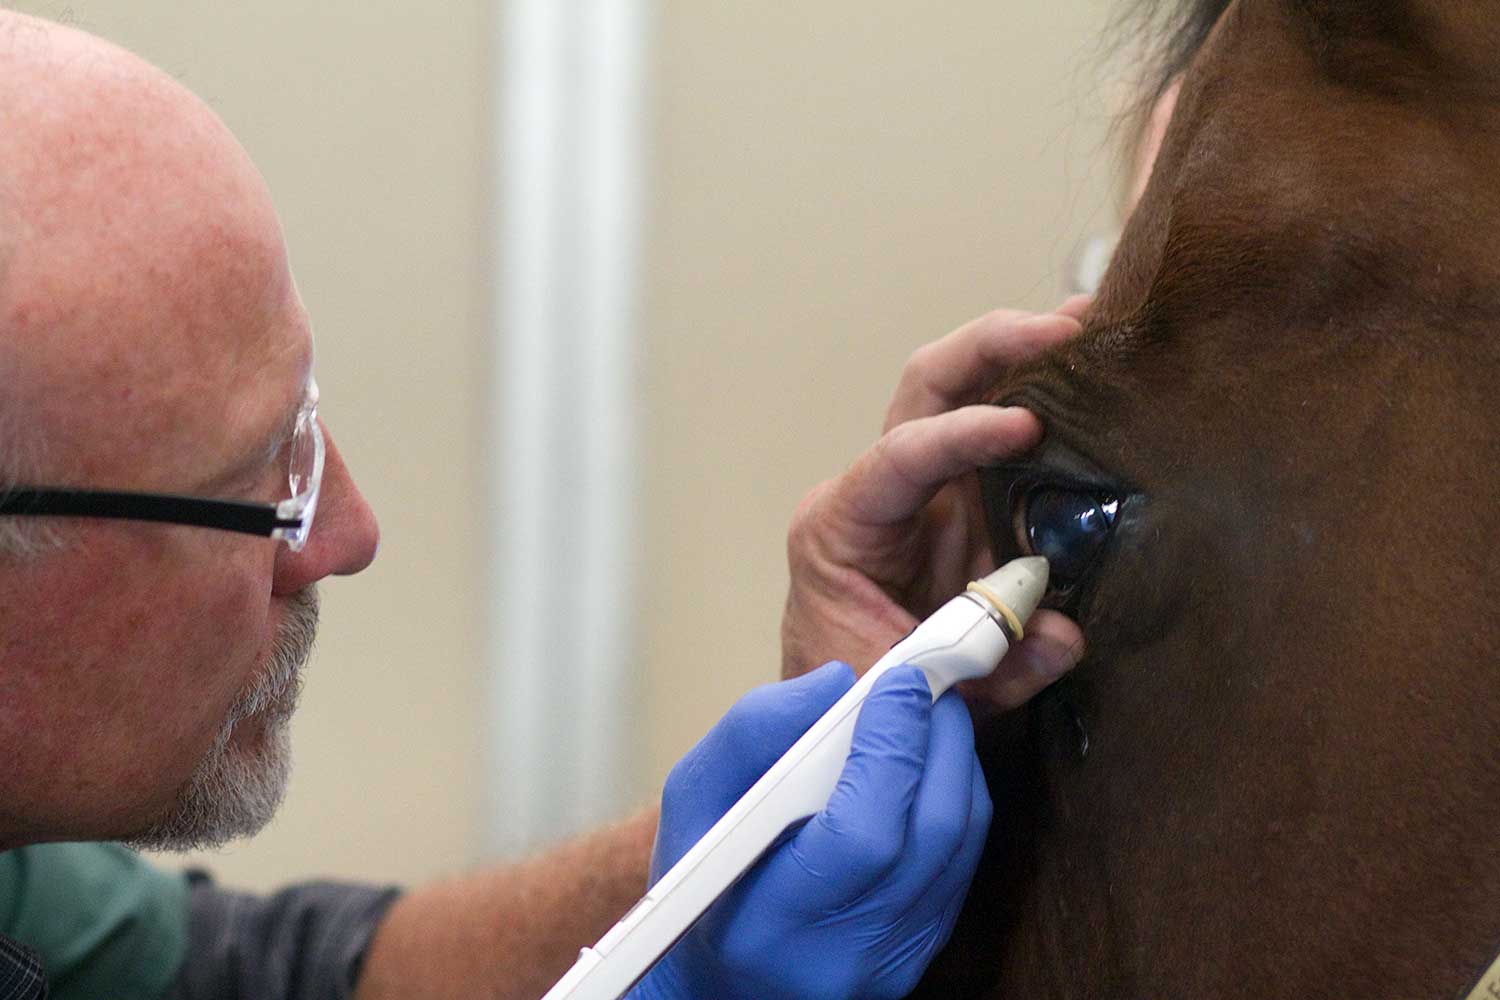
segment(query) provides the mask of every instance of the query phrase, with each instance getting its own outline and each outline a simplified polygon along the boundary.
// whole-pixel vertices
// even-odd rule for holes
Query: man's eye
[[[1080,581],[1106,543],[1114,527],[1120,504],[1117,498],[1053,487],[1039,486],[1030,490],[1014,511],[1015,528],[1021,549],[1029,554],[1047,557],[1051,570],[1054,590],[1065,590]]]

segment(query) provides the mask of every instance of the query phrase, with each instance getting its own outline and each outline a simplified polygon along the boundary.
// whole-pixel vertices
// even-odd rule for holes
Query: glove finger
[[[944,867],[938,869],[919,885],[913,902],[888,920],[901,928],[902,946],[882,956],[879,978],[893,984],[896,994],[903,996],[915,989],[925,969],[950,940],[986,841],[991,812],[990,797],[978,758],[973,754],[971,736],[967,758],[962,761],[964,794],[960,796],[965,806],[962,836],[956,841]],[[935,705],[933,749],[929,755],[929,772],[938,765],[933,758],[939,730],[938,714],[947,695]],[[913,809],[913,825],[922,806],[923,792],[919,790],[917,803]],[[918,852],[909,847],[906,856],[915,857]]]
[[[812,818],[774,859],[789,902],[801,901],[803,912],[818,914],[844,907],[870,890],[898,861],[905,846],[908,821],[926,761],[932,702],[925,675],[917,668],[899,666],[878,679],[863,705],[855,727],[849,758],[826,808]]]
[[[948,939],[968,891],[986,846],[993,811],[992,802],[982,768],[977,757],[971,757],[970,814],[964,838],[945,869],[939,874],[916,909],[924,919],[939,919],[944,923],[938,947]]]
[[[742,697],[693,749],[672,768],[664,787],[662,812],[653,859],[653,880],[690,848],[809,727],[856,683],[854,673],[847,664],[832,662],[797,678],[756,688]]]
[[[856,682],[854,672],[847,664],[831,662],[801,677],[757,687],[739,699],[690,754],[690,768],[695,775],[694,796],[701,802],[716,808],[721,815],[766,771]]]
[[[904,908],[920,897],[943,874],[967,839],[972,814],[973,774],[976,763],[973,728],[968,709],[956,691],[948,691],[933,705],[926,761],[911,811],[904,850],[887,891],[892,905]]]

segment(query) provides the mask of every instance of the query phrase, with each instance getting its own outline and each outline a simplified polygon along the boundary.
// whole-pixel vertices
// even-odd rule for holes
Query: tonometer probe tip
[[[1033,614],[1045,595],[1049,578],[1049,564],[1045,558],[1037,556],[1016,559],[1007,563],[989,575],[968,585],[967,593],[979,597],[998,614],[992,616],[1010,636],[1011,641],[1019,641],[1024,635],[1022,624]]]

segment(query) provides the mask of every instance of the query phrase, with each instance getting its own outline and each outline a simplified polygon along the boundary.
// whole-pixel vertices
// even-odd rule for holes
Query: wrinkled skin
[[[1078,339],[1004,378],[990,398],[1031,407],[1047,430],[1027,469],[987,474],[984,494],[1000,559],[1018,554],[1007,498],[1016,479],[1102,487],[1125,498],[1120,522],[1075,605],[1090,651],[1084,663],[1038,699],[981,732],[996,811],[990,849],[953,942],[916,995],[1012,998],[1461,997],[1500,950],[1500,578],[1495,500],[1500,470],[1500,4],[1240,0],[1228,9],[1189,70],[1155,172]]]

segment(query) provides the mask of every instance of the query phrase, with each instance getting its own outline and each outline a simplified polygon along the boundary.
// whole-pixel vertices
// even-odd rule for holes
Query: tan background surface
[[[874,440],[894,378],[912,348],[992,306],[1050,307],[1063,295],[1065,262],[1083,234],[1112,226],[1112,160],[1104,139],[1109,116],[1097,47],[1109,5],[1105,0],[767,4],[680,0],[660,4],[653,16],[642,400],[641,649],[624,652],[639,668],[647,712],[638,720],[640,797],[741,691],[776,676],[786,520],[799,497]],[[313,874],[412,881],[479,862],[484,774],[485,501],[488,267],[493,8],[471,0],[223,3],[17,3],[22,10],[71,19],[148,57],[207,99],[235,130],[265,174],[281,211],[300,288],[317,324],[325,419],[381,517],[385,541],[372,571],[325,587],[325,627],[295,731],[299,764],[285,811],[262,837],[207,860],[225,880],[262,887]]]
[[[1098,48],[1109,4],[1098,0],[867,4],[838,0],[792,5],[694,0],[666,5],[655,63],[658,124],[647,296],[645,402],[647,582],[643,660],[649,667],[649,762],[660,775],[749,684],[775,678],[779,665],[778,625],[785,588],[784,538],[789,514],[809,487],[837,472],[875,439],[899,371],[914,348],[994,306],[1049,309],[1063,297],[1066,262],[1082,233],[1112,225],[1112,170]]]

